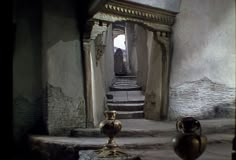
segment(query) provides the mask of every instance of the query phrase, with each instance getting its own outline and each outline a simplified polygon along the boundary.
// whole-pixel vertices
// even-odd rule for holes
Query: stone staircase
[[[139,119],[144,117],[143,106],[144,108],[144,96],[141,90],[141,87],[136,84],[136,77],[134,76],[117,76],[115,82],[110,88],[110,92],[106,94],[113,98],[111,98],[107,100],[107,105],[110,111],[111,110],[116,110],[117,112],[117,119]]]

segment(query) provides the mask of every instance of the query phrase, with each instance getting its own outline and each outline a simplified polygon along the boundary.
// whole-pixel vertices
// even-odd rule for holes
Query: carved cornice
[[[114,0],[110,0],[103,8],[101,8],[100,12],[113,14],[126,17],[138,19],[142,19],[143,20],[152,22],[166,25],[171,26],[174,24],[174,21],[176,13],[171,12],[155,8],[156,9],[147,6],[135,4],[130,3],[130,2]]]
[[[155,8],[155,9],[151,7],[137,4],[135,4],[125,1],[111,0],[105,4],[93,17],[93,18],[88,21],[87,28],[90,32],[88,31],[89,34],[85,34],[84,38],[87,39],[95,39],[97,35],[103,32],[105,28],[104,29],[105,24],[106,26],[110,23],[116,22],[119,21],[124,21],[137,23],[143,25],[148,29],[154,31],[160,31],[171,32],[171,28],[174,23],[176,13],[163,10]],[[95,27],[91,27],[93,24],[97,26]]]

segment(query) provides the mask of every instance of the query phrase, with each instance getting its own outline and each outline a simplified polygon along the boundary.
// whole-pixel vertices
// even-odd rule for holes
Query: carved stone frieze
[[[150,7],[145,6],[136,4],[135,5],[131,3],[118,1],[116,0],[111,0],[111,1],[107,3],[101,11],[107,13],[107,12],[110,13],[121,15],[127,17],[131,17],[141,19],[143,19],[147,21],[152,21],[156,23],[164,24],[169,25],[173,25],[174,21],[174,15],[176,14],[162,10],[154,9]]]
[[[107,13],[98,12],[98,13],[94,15],[93,19],[99,20],[97,19],[99,19],[103,21],[107,21],[113,23],[111,22],[122,21],[137,23],[143,25],[149,29],[149,30],[153,30],[153,31],[157,30],[161,30],[169,32],[171,32],[171,27],[167,25],[155,23],[156,22],[146,21],[141,19],[130,17],[128,17],[117,15],[110,13],[109,14]]]
[[[99,21],[94,21],[94,24],[90,35],[90,39],[91,39],[95,40],[99,34],[101,34],[107,30],[107,23],[103,22],[100,23]]]
[[[94,15],[93,18],[95,20],[100,20],[108,22],[123,21],[129,21],[139,23],[144,25],[152,30],[161,30],[170,32],[171,31],[171,27],[174,23],[175,21],[175,17],[176,13],[171,12],[162,10],[160,9],[154,9],[150,7],[136,4],[131,4],[133,3],[123,1],[111,0],[101,8],[99,12]]]
[[[96,55],[95,59],[96,57],[96,65],[98,65],[98,62],[104,53],[105,47],[105,45],[103,41],[104,41],[103,36],[103,34],[99,34],[95,40],[95,45],[96,51],[95,55],[96,53],[95,57]]]

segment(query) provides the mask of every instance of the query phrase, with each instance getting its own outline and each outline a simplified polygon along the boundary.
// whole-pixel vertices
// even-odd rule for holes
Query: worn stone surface
[[[78,98],[74,98],[66,96],[62,91],[61,88],[52,86],[53,85],[48,84],[48,96],[47,121],[49,134],[54,135],[64,135],[68,134],[71,129],[75,127],[79,127],[84,128],[85,126],[85,108],[84,99],[80,97]]]
[[[205,77],[205,78],[195,81],[190,82],[186,82],[178,86],[170,88],[170,92],[169,99],[170,97],[169,106],[169,119],[175,119],[182,116],[192,116],[201,119],[206,119],[224,117],[234,117],[235,113],[235,88],[230,88],[225,85],[216,83],[212,81]]]
[[[105,158],[98,157],[97,153],[95,151],[91,150],[86,150],[88,151],[79,151],[79,160],[139,160],[141,159],[137,156],[128,155],[113,157],[106,157],[108,158],[104,157]]]

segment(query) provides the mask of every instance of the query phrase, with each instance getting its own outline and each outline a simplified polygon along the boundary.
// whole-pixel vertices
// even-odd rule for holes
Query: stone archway
[[[115,0],[111,0],[102,7],[88,22],[88,28],[91,28],[84,38],[84,43],[86,64],[87,72],[86,70],[87,86],[87,97],[92,97],[91,94],[92,90],[91,85],[92,81],[91,76],[91,63],[88,58],[91,57],[90,46],[90,41],[92,40],[97,42],[95,46],[96,50],[96,63],[104,53],[104,42],[98,40],[99,36],[104,34],[110,23],[117,22],[130,22],[144,26],[148,30],[152,32],[154,36],[153,43],[154,47],[152,47],[151,53],[154,58],[149,67],[155,69],[148,72],[151,72],[148,75],[150,81],[147,85],[147,89],[146,94],[147,99],[145,107],[145,111],[146,118],[151,119],[158,120],[167,118],[168,104],[169,75],[170,49],[170,39],[172,24],[173,26],[176,13],[171,12],[140,5],[122,1]],[[94,108],[92,104],[93,103],[91,98],[87,98],[87,122],[90,123],[93,121],[93,117],[92,112]],[[158,70],[155,67],[159,65]],[[157,57],[155,62],[155,56]],[[149,90],[148,88],[153,88]],[[151,86],[154,85],[155,87]]]

